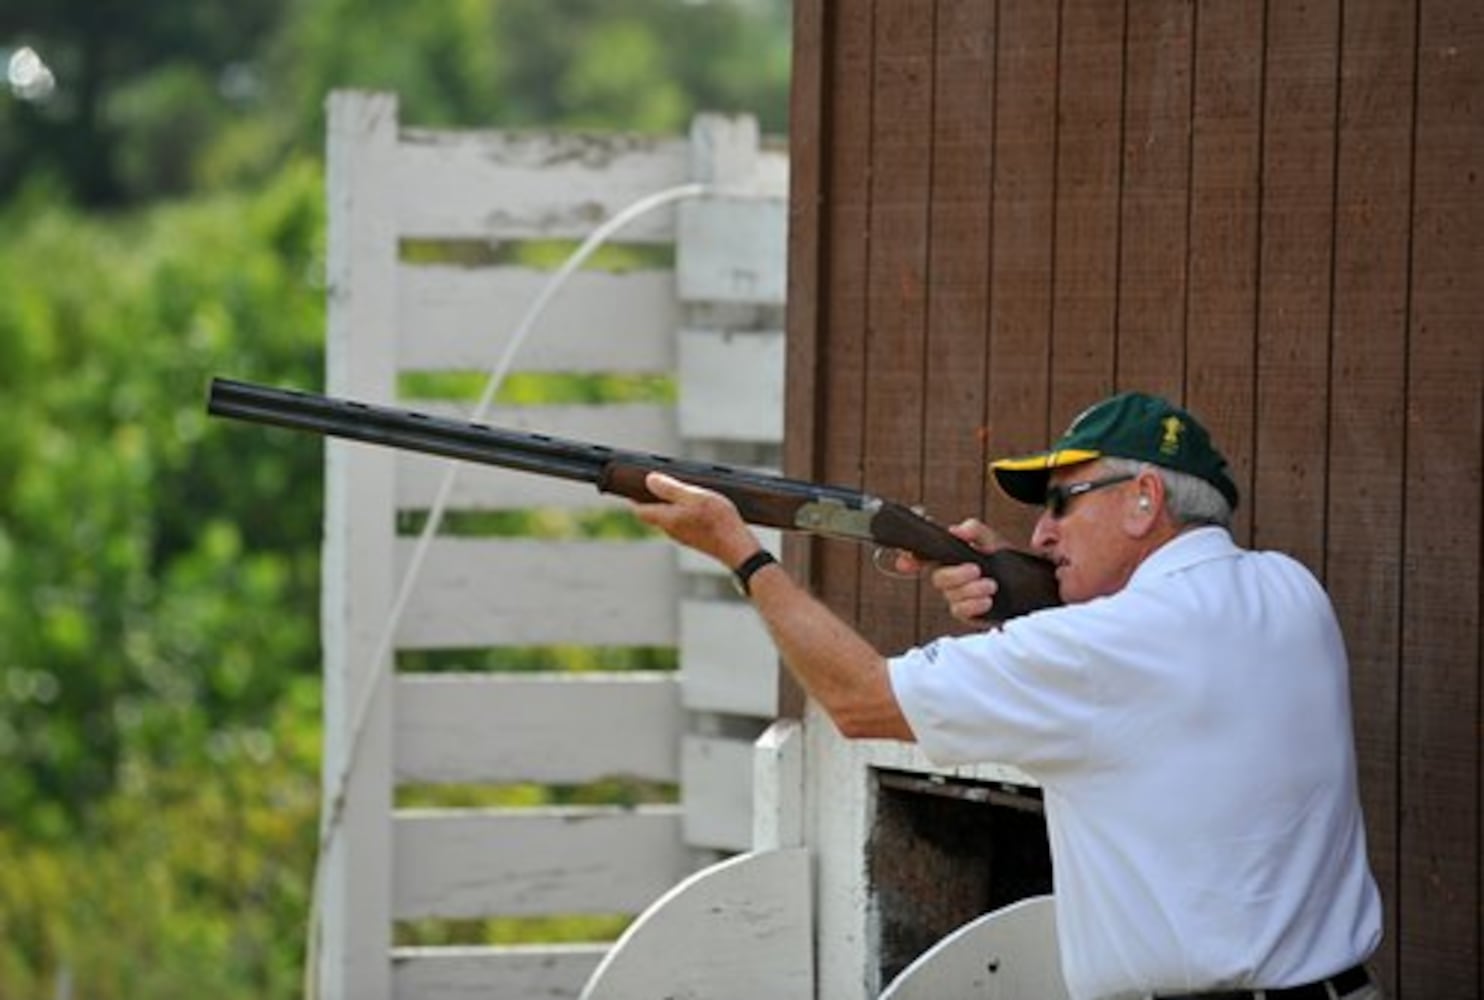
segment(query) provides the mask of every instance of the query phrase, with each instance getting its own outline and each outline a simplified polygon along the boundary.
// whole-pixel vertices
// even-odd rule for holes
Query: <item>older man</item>
[[[1205,996],[1362,1000],[1380,995],[1362,964],[1380,941],[1380,903],[1367,860],[1357,791],[1345,648],[1329,601],[1312,574],[1286,555],[1239,549],[1227,530],[1238,496],[1225,461],[1195,417],[1157,397],[1130,392],[1091,406],[1046,452],[993,463],[995,481],[1016,500],[1044,507],[1030,541],[1055,564],[1063,606],[1011,620],[1001,628],[945,638],[887,659],[781,570],[725,498],[657,474],[648,483],[662,502],[638,507],[639,515],[677,540],[733,567],[791,671],[846,736],[913,740],[942,765],[992,760],[1017,765],[1044,786],[1063,967],[1070,993],[1080,999]],[[959,618],[974,621],[992,605],[996,584],[969,565],[936,568],[931,578]],[[954,530],[984,548],[994,534],[972,520]]]

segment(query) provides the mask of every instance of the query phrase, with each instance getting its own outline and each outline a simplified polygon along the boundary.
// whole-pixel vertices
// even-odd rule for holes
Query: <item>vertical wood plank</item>
[[[819,433],[829,438],[814,475],[834,484],[860,486],[864,475],[864,412],[871,403],[865,363],[868,270],[871,248],[869,243],[873,35],[873,7],[868,4],[832,4],[829,31],[833,58],[829,65],[826,103],[831,152],[827,169],[826,233],[828,264],[821,295],[825,312],[818,329],[820,358],[827,360],[817,385],[816,411],[823,415]],[[861,547],[841,542],[817,542],[814,552],[814,581],[823,600],[848,620],[857,621],[862,562]]]
[[[751,844],[752,850],[763,851],[803,846],[805,842],[804,828],[808,804],[805,789],[805,737],[802,724],[795,719],[781,719],[772,724],[753,744],[753,826]]]
[[[935,45],[927,330],[925,334],[924,449],[926,465],[921,499],[932,517],[950,523],[982,514],[987,472],[981,419],[985,406],[988,289],[983,264],[988,246],[995,30],[993,5],[975,0],[940,0]],[[919,611],[921,636],[941,634],[957,628],[936,591],[924,586]]]
[[[1347,6],[1342,27],[1335,237],[1335,282],[1331,369],[1330,489],[1325,573],[1350,652],[1357,754],[1372,867],[1382,891],[1386,928],[1397,927],[1399,639],[1400,633],[1402,500],[1411,165],[1412,106],[1415,93],[1415,11],[1409,3],[1368,3]],[[1371,964],[1391,995],[1397,994],[1395,933],[1389,933]]]
[[[1084,409],[1113,390],[1119,301],[1119,209],[1123,136],[1122,107],[1126,67],[1124,57],[1125,4],[1103,0],[1070,0],[1063,7],[1060,43],[1055,217],[1054,306],[1051,334],[1050,414],[1053,434]]]
[[[820,353],[826,312],[818,305],[826,294],[821,282],[829,267],[823,259],[826,191],[823,185],[824,146],[830,133],[825,104],[827,47],[833,39],[825,33],[825,0],[796,0],[793,7],[789,147],[790,165],[786,318],[783,463],[785,474],[809,480],[819,474],[815,464],[821,461],[821,414],[816,405],[816,389],[823,378],[824,362]],[[785,539],[782,560],[797,580],[810,580],[813,575],[813,545],[802,535]],[[797,719],[803,714],[804,692],[787,670],[779,670],[779,715]]]
[[[1048,443],[1049,355],[1057,93],[1059,16],[1056,5],[1033,0],[1004,0],[1000,7],[995,98],[995,129],[990,288],[989,452],[994,457],[1042,447]],[[991,489],[987,506],[991,522],[1011,539],[1025,538],[1034,519],[1030,509]]]
[[[1334,143],[1339,12],[1335,0],[1312,3],[1269,4],[1265,93],[1258,348],[1258,425],[1253,509],[1255,542],[1261,547],[1284,550],[1321,574],[1323,563],[1328,397],[1328,331],[1330,326],[1333,217]]]
[[[936,5],[891,3],[877,7],[871,130],[874,167],[871,177],[869,239],[872,248],[867,274],[867,386],[870,403],[863,414],[865,483],[873,492],[915,503],[922,490],[923,429],[928,233],[928,204],[931,192],[931,139],[934,123],[932,63]],[[868,571],[861,580],[860,618],[871,639],[884,651],[903,650],[917,639],[915,591],[896,578]]]
[[[1220,0],[1201,4],[1195,9],[1189,277],[1187,308],[1188,341],[1185,398],[1188,407],[1200,417],[1228,459],[1242,498],[1233,528],[1238,540],[1250,540],[1255,411],[1255,344],[1264,19],[1263,0]]]
[[[1408,367],[1401,717],[1404,754],[1401,795],[1400,943],[1398,981],[1408,997],[1477,996],[1480,982],[1481,881],[1480,572],[1481,530],[1480,439],[1484,429],[1484,343],[1479,327],[1484,303],[1484,203],[1479,176],[1484,147],[1479,113],[1484,106],[1484,72],[1479,55],[1484,43],[1484,14],[1475,0],[1422,2],[1418,26],[1418,84]]]
[[[1153,392],[1177,400],[1183,396],[1185,368],[1185,303],[1190,153],[1192,5],[1181,0],[1129,0],[1123,138],[1122,221],[1120,229],[1119,301],[1117,374],[1119,387]]]

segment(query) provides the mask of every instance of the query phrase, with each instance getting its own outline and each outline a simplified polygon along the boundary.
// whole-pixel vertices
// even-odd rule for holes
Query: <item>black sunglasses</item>
[[[1043,505],[1053,519],[1061,519],[1067,512],[1071,501],[1077,497],[1103,488],[1136,479],[1136,475],[1125,473],[1097,479],[1059,485],[1052,485],[1047,488]]]

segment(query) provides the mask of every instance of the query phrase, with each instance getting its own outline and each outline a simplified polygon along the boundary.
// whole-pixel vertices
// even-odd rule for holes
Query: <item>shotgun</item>
[[[603,492],[646,503],[657,500],[644,485],[647,474],[656,470],[727,496],[749,524],[864,542],[909,553],[928,562],[949,565],[971,562],[999,583],[989,620],[997,622],[1060,603],[1053,567],[1046,559],[1013,548],[981,553],[937,523],[905,505],[847,488],[812,483],[723,465],[620,450],[604,446],[432,416],[398,408],[220,378],[211,381],[207,409],[210,414],[588,483]]]

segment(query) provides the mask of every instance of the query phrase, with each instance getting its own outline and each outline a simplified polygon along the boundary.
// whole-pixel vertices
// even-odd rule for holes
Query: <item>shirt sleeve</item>
[[[888,660],[892,688],[922,750],[938,765],[996,762],[1017,766],[1033,774],[1076,763],[1086,757],[1089,729],[1100,702],[1099,679],[1092,669],[1088,637],[1079,633],[1075,607],[1042,611],[1007,623],[1001,630],[969,636],[943,638]]]

